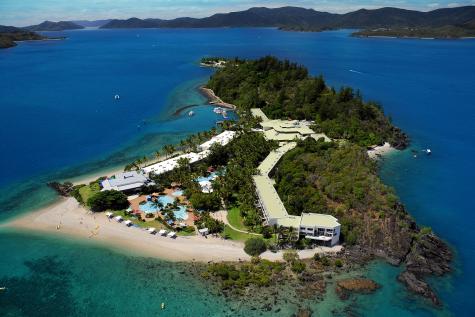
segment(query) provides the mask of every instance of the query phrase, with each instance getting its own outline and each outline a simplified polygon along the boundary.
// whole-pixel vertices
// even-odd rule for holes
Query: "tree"
[[[125,209],[129,207],[129,203],[126,195],[119,191],[111,190],[109,191],[102,191],[97,193],[92,196],[87,200],[87,204],[93,212],[99,212],[107,210],[120,210]]]
[[[267,250],[267,247],[265,242],[262,238],[258,237],[253,237],[247,240],[246,239],[244,250],[246,253],[252,256],[257,256],[261,254]]]

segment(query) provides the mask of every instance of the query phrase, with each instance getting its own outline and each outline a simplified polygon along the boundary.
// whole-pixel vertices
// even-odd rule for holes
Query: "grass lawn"
[[[227,218],[230,224],[234,227],[241,230],[248,231],[249,231],[247,227],[243,224],[242,218],[240,213],[240,209],[238,207],[234,207],[230,209],[229,209],[227,214]]]
[[[87,200],[92,196],[100,191],[100,187],[98,183],[94,183],[93,185],[88,185],[80,188],[79,191],[80,194],[85,205],[86,203],[87,205]]]

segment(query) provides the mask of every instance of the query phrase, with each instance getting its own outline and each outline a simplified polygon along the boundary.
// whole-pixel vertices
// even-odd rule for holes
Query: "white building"
[[[210,149],[212,145],[217,143],[223,146],[227,144],[235,137],[236,133],[235,131],[225,131],[220,134],[213,137],[208,141],[204,143],[199,146],[200,150],[204,151]]]
[[[135,171],[126,172],[117,174],[112,178],[105,179],[101,183],[102,187],[102,191],[108,190],[127,191],[132,191],[136,190],[145,185],[152,183],[142,174]]]
[[[297,144],[294,142],[284,142],[294,140],[295,138],[302,139],[308,137],[324,137],[325,140],[330,140],[325,136],[317,135],[308,126],[280,120],[269,120],[265,114],[259,109],[251,109],[253,115],[261,118],[264,136],[268,139],[281,141],[281,147],[271,152],[262,162],[258,168],[260,175],[253,176],[253,181],[256,187],[256,191],[258,198],[258,205],[262,211],[266,223],[272,226],[274,225],[286,227],[293,227],[298,232],[299,236],[318,241],[328,246],[333,246],[339,242],[340,230],[341,226],[336,218],[330,215],[311,213],[303,213],[299,216],[289,215],[274,186],[275,182],[269,176],[272,170],[282,157],[286,153],[294,148]]]

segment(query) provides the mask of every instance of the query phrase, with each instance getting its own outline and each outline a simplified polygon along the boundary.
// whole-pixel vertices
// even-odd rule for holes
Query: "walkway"
[[[251,232],[243,230],[241,230],[235,227],[230,224],[227,218],[227,210],[219,210],[219,211],[212,213],[211,214],[212,217],[217,220],[221,221],[232,229],[236,231],[241,233],[259,236],[261,236],[261,234]]]

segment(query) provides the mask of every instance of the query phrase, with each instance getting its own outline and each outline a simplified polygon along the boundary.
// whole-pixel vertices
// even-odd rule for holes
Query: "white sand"
[[[155,257],[173,261],[190,261],[194,260],[202,262],[215,261],[229,261],[250,260],[249,256],[243,251],[243,243],[224,240],[220,238],[195,236],[191,237],[178,237],[174,239],[150,234],[141,229],[133,227],[127,227],[123,224],[107,218],[104,213],[93,214],[78,204],[74,198],[66,198],[53,205],[31,213],[23,215],[4,224],[2,226],[21,230],[46,233],[50,235],[62,235],[80,239],[105,246],[127,254]],[[310,258],[316,253],[338,252],[342,248],[339,246],[331,248],[320,248],[312,250],[304,250],[299,252],[300,258]],[[282,252],[274,253],[267,251],[261,257],[271,260],[282,260]],[[56,229],[59,224],[60,230]]]
[[[367,151],[368,155],[371,159],[377,159],[377,158],[385,155],[395,150],[388,142],[385,142],[382,146],[378,146],[372,149]]]

